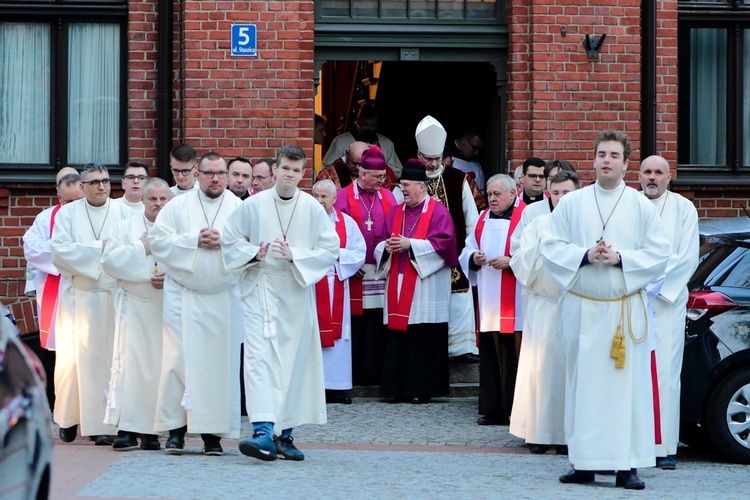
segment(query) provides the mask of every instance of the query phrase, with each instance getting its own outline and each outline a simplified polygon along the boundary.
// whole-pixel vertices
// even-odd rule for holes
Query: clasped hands
[[[220,249],[220,235],[219,231],[213,228],[208,227],[200,230],[198,243],[198,247],[202,248],[213,249]]]
[[[590,263],[600,263],[608,265],[617,265],[620,261],[618,253],[611,248],[603,239],[600,239],[595,246],[588,250],[587,256]]]
[[[390,237],[385,240],[385,247],[388,252],[393,253],[403,251],[407,251],[411,246],[410,239],[404,236],[400,235],[396,235],[392,233]]]
[[[494,269],[499,270],[505,270],[509,268],[510,257],[504,256],[499,256],[488,260],[485,253],[481,250],[474,253],[472,257],[474,264],[480,266],[484,265],[488,265]]]
[[[259,245],[259,250],[255,258],[259,261],[264,261],[266,258],[270,249],[275,254],[275,258],[289,261],[292,262],[292,254],[291,250],[287,244],[278,238],[271,242],[266,243],[262,242]]]

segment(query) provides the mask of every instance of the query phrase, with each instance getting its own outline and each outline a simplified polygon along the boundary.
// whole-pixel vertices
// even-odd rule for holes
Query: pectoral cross
[[[368,231],[372,231],[373,221],[370,216],[368,218],[365,223],[366,226]]]

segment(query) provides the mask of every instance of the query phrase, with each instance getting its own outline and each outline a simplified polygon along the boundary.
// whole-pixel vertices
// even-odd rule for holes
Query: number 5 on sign
[[[242,57],[257,57],[257,32],[256,25],[252,24],[235,24],[231,26],[231,56]]]

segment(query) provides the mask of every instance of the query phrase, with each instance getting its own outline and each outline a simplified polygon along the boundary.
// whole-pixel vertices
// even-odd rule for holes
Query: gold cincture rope
[[[630,300],[634,295],[639,295],[643,304],[644,316],[644,320],[646,328],[644,335],[640,338],[636,338],[633,332],[632,325],[632,321],[628,320],[628,331],[631,339],[636,345],[644,342],[648,335],[648,312],[643,294],[639,291],[629,295],[611,299],[597,298],[574,292],[569,289],[568,293],[580,298],[597,302],[620,302],[620,319],[613,341],[610,353],[610,357],[616,359],[615,368],[622,369],[625,365],[625,348],[623,331],[627,307],[628,318],[632,313],[632,306]]]

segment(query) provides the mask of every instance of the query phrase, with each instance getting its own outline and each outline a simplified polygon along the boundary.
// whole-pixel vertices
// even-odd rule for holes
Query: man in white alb
[[[170,164],[170,169],[175,181],[175,185],[170,188],[174,195],[181,195],[191,191],[199,189],[199,185],[196,180],[198,174],[195,170],[197,159],[197,154],[194,148],[186,144],[182,144],[177,146],[171,150],[169,158]]]
[[[121,183],[124,191],[124,195],[114,200],[117,203],[121,203],[131,209],[134,214],[143,214],[144,210],[144,206],[142,200],[142,189],[145,182],[148,178],[147,166],[143,163],[138,161],[129,161],[125,167]]]

